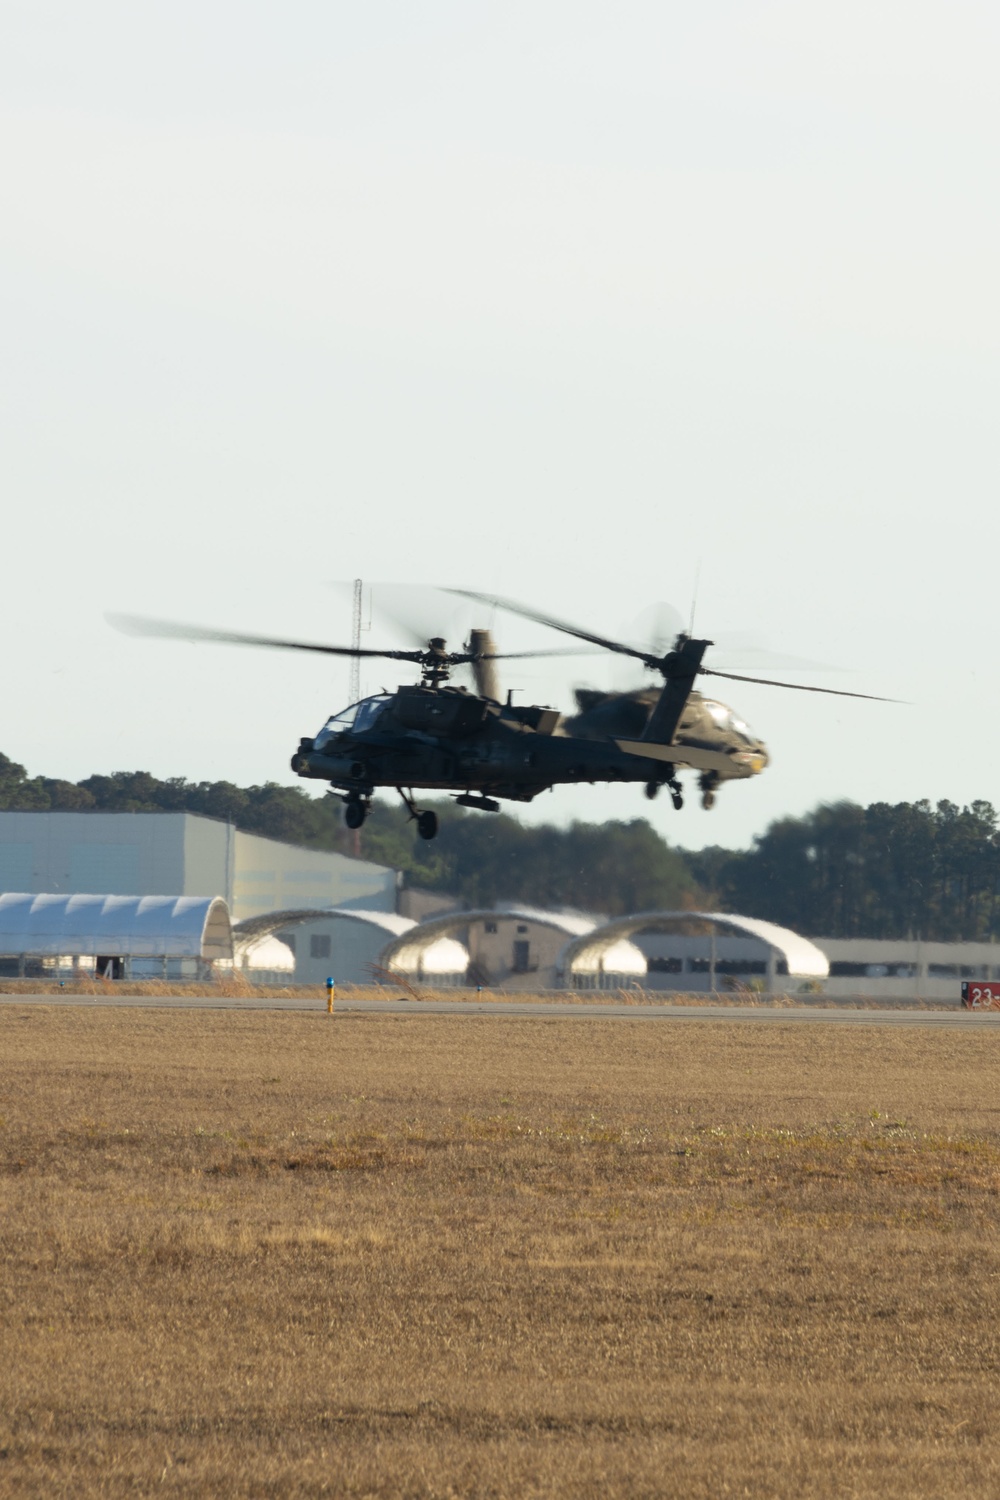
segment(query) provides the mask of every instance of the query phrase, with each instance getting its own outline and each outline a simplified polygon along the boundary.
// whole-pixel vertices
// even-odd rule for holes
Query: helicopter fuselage
[[[485,806],[490,798],[527,802],[554,785],[603,782],[645,782],[649,796],[666,783],[680,800],[676,772],[689,767],[699,772],[704,804],[710,807],[715,788],[724,780],[746,779],[764,769],[768,759],[765,747],[726,706],[691,691],[674,740],[668,745],[642,739],[660,693],[655,688],[624,694],[578,694],[579,713],[566,718],[553,708],[497,703],[454,686],[401,686],[396,693],[376,695],[331,718],[315,738],[302,740],[291,765],[299,776],[326,781],[350,797],[365,799],[380,785],[480,794],[466,805]]]
[[[565,716],[553,708],[499,702],[495,662],[556,654],[549,650],[497,652],[489,629],[475,628],[463,649],[449,652],[445,638],[435,635],[415,649],[344,646],[128,616],[114,619],[128,633],[314,653],[328,657],[406,661],[421,668],[421,682],[369,697],[332,717],[315,737],[302,739],[290,765],[299,776],[325,781],[343,793],[346,826],[356,831],[364,823],[376,787],[395,787],[416,821],[421,838],[435,838],[439,821],[433,807],[422,811],[414,804],[414,788],[450,791],[461,805],[498,812],[497,798],[525,802],[558,784],[640,781],[651,798],[667,785],[676,808],[684,802],[678,772],[695,770],[703,807],[711,808],[722,781],[749,779],[767,767],[767,748],[726,705],[694,689],[700,675],[876,701],[872,695],[743,675],[703,664],[711,641],[680,632],[669,650],[660,641],[651,650],[614,640],[519,603],[462,589],[451,589],[458,596],[510,612],[583,642],[586,646],[636,660],[662,678],[662,685],[623,693],[578,690],[576,713]],[[451,671],[471,667],[477,693],[447,684]]]

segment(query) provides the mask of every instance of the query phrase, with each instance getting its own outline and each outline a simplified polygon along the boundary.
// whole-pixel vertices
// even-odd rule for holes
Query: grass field
[[[36,1005],[0,1010],[0,1494],[7,1496],[680,1496],[986,1496],[1000,1492],[999,1038],[980,1033],[515,1019],[49,1009]]]
[[[534,1000],[568,1004],[689,1005],[693,1003],[732,1006],[749,1005],[786,1008],[817,997],[784,992],[760,996],[748,991],[720,990],[713,992],[658,991],[633,985],[610,990],[561,988],[536,994],[514,989],[450,987],[436,988],[429,983],[399,978],[395,983],[341,984],[335,990],[340,999],[469,1002],[484,1000],[523,1004]],[[326,1009],[326,991],[324,985],[255,985],[240,974],[206,981],[169,981],[146,979],[110,981],[83,975],[68,980],[0,978],[0,996],[80,995],[119,1002],[128,998],[163,999],[216,997],[223,1002],[258,1001],[297,1001],[303,1009]],[[940,1008],[940,1004],[915,999],[898,1002],[903,1008]],[[860,995],[848,1003],[859,1008],[883,1006]]]
[[[959,1008],[958,992],[950,1001],[917,997],[825,996],[805,988],[759,995],[743,987],[706,992],[644,989],[633,983],[616,989],[556,989],[534,994],[515,989],[450,987],[437,989],[423,980],[413,981],[400,977],[394,983],[340,984],[335,992],[343,1001],[380,999],[454,1002],[487,1000],[522,1004],[536,1000],[563,1004],[702,1005],[779,1008],[816,1004],[839,1008],[876,1009],[889,1008],[935,1010]],[[117,1002],[131,997],[157,1000],[216,997],[223,1002],[284,1001],[297,1002],[304,1009],[325,1009],[326,993],[322,984],[280,986],[256,984],[239,974],[208,981],[169,981],[146,979],[107,981],[86,974],[62,980],[47,979],[0,978],[0,996],[82,995]]]

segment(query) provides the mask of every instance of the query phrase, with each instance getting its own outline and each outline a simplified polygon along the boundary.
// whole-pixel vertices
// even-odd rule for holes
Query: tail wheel
[[[367,810],[363,802],[359,800],[349,800],[346,805],[344,818],[346,825],[350,830],[359,829],[364,823]]]
[[[437,814],[432,810],[424,810],[417,818],[417,827],[419,835],[422,839],[429,841],[436,837],[438,830],[438,821]]]

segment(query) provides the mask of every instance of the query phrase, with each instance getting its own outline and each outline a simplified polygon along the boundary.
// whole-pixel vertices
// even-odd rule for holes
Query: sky
[[[751,783],[725,787],[713,812],[646,802],[639,787],[558,789],[517,814],[532,821],[647,816],[674,843],[746,845],[775,818],[833,800],[1000,799],[995,655],[1000,221],[996,6],[974,3],[703,4],[545,0],[466,3],[211,0],[132,3],[6,0],[0,7],[0,478],[5,565],[0,593],[2,750],[37,774],[72,778],[139,767],[163,776],[299,784],[287,764],[297,742],[348,700],[348,667],[308,657],[123,637],[104,618],[117,610],[346,644],[352,625],[348,579],[402,580],[504,593],[616,637],[635,631],[642,610],[667,599],[719,643],[735,634],[837,671],[799,678],[906,701],[877,705],[733,683],[722,694],[768,743],[773,764]],[[505,667],[518,699],[570,707],[574,684],[624,685],[617,665],[591,658]],[[567,644],[547,631],[495,617],[509,650]],[[376,611],[365,644],[406,645]],[[365,689],[396,686],[395,667],[364,669]]]

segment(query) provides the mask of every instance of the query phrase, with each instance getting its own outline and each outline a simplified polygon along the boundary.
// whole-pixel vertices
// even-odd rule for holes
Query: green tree
[[[377,804],[361,835],[364,856],[402,868],[411,884],[454,893],[471,906],[491,905],[498,900],[514,900],[537,906],[574,908],[618,914],[641,909],[672,908],[694,904],[695,884],[682,855],[669,847],[644,819],[599,825],[576,822],[564,829],[548,825],[524,826],[508,815],[467,812],[448,801],[433,804],[441,822],[442,837],[430,844],[420,840],[404,809]]]
[[[818,936],[907,938],[949,941],[987,939],[1000,935],[1000,840],[995,809],[985,800],[963,808],[944,800],[933,809],[928,801],[907,804],[876,803],[864,808],[848,803],[820,807],[803,817],[777,820],[755,841],[752,849],[725,857],[725,850],[712,855],[711,871],[720,904]],[[700,877],[697,855],[688,859],[695,878]]]
[[[361,857],[402,870],[409,883],[451,894],[466,904],[487,906],[504,899],[544,907],[571,907],[616,915],[632,911],[700,907],[753,914],[814,936],[955,939],[1000,938],[1000,832],[994,807],[983,799],[961,808],[951,801],[821,805],[802,817],[779,818],[745,851],[713,847],[689,853],[670,848],[645,819],[596,824],[525,826],[509,815],[469,812],[448,799],[435,802],[443,836],[429,843],[420,839],[404,807],[379,799],[360,835]],[[0,754],[0,808],[11,810],[185,811],[230,821],[242,830],[311,848],[353,853],[356,838],[343,827],[341,797],[332,791],[319,798],[273,783],[242,788],[230,782],[193,782],[136,771],[91,776],[77,783],[28,775],[24,767]]]
[[[4,755],[0,753],[0,807],[9,810],[46,810],[50,805],[48,796],[40,779],[29,780],[25,768]]]

